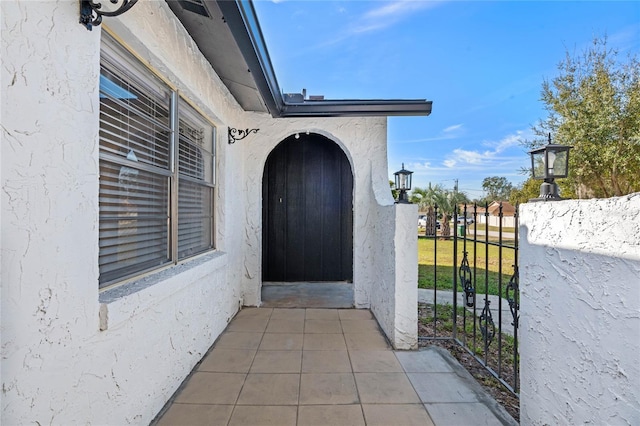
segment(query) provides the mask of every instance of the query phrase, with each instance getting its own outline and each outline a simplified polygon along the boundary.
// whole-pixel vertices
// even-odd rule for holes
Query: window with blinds
[[[99,211],[99,263],[101,287],[194,255],[213,248],[213,212],[215,148],[214,127],[185,102],[179,102],[176,94],[150,71],[121,48],[105,34],[101,56],[99,154],[100,158]]]
[[[182,259],[212,248],[213,217],[211,208],[213,199],[213,134],[209,126],[204,123],[191,108],[185,107],[180,110],[178,156],[178,259]]]

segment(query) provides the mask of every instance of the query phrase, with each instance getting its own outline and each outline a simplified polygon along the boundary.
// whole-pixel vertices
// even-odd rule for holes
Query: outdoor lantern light
[[[569,151],[573,146],[551,144],[551,134],[549,134],[549,143],[544,147],[528,152],[531,156],[533,178],[545,181],[541,184],[539,197],[529,201],[543,201],[562,200],[558,193],[558,189],[557,185],[554,181],[555,178],[566,178],[568,175],[568,169]]]
[[[401,170],[394,173],[395,179],[395,186],[399,191],[397,203],[409,203],[408,199],[407,192],[411,189],[412,171],[405,170],[403,162]]]

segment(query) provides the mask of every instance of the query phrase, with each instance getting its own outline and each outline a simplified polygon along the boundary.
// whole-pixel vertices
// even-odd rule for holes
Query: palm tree
[[[456,207],[461,204],[465,204],[469,202],[467,195],[463,192],[453,191],[444,191],[438,198],[438,206],[442,214],[441,236],[445,238],[450,237],[451,233],[449,222],[449,218],[454,216],[456,211]]]
[[[436,206],[438,212],[442,213],[441,237],[449,237],[451,233],[449,222],[449,218],[454,214],[455,207],[459,204],[470,202],[467,196],[464,192],[446,190],[442,185],[438,184],[432,186],[430,183],[427,189],[416,188],[414,189],[411,196],[411,202],[418,204],[421,209],[428,209],[427,217],[426,236],[434,236],[436,233]]]
[[[430,236],[436,236],[436,214],[434,208],[437,203],[438,194],[445,190],[441,185],[432,186],[430,182],[428,188],[424,189],[416,187],[413,191],[410,200],[413,203],[418,204],[420,210],[427,210],[425,235]]]

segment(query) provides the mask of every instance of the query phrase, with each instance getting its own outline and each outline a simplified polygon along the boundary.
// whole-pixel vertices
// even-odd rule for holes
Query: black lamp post
[[[395,186],[399,191],[397,203],[409,203],[407,192],[411,189],[412,171],[405,170],[403,162],[402,169],[394,173],[395,181]]]
[[[558,187],[554,180],[557,178],[566,178],[568,174],[569,151],[573,146],[551,144],[551,134],[549,134],[549,143],[544,147],[528,152],[531,156],[533,177],[545,181],[541,184],[539,197],[528,201],[554,201],[563,199],[558,195]]]

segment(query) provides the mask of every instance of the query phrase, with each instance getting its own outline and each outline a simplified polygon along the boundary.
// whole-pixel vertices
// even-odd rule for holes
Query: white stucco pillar
[[[378,322],[395,349],[415,349],[417,345],[417,274],[418,270],[417,255],[417,240],[416,221],[418,210],[417,205],[409,204],[397,204],[388,206],[378,206],[376,216],[377,228],[373,267],[376,278],[372,281],[370,290],[371,298],[370,307]]]
[[[394,239],[395,255],[395,312],[394,319],[393,344],[396,349],[415,349],[417,345],[417,293],[418,271],[418,252],[417,243],[416,220],[418,213],[418,206],[414,204],[395,204],[396,222]]]

